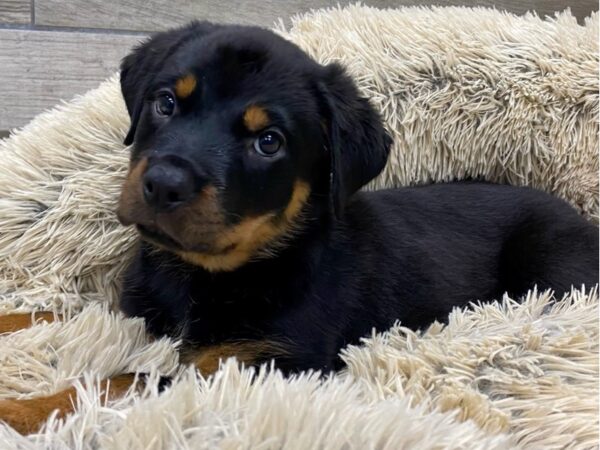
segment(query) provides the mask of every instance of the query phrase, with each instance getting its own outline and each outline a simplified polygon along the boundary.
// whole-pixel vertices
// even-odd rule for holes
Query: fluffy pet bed
[[[552,294],[532,291],[521,305],[505,297],[497,303],[454,312],[447,327],[436,324],[419,334],[397,326],[343,352],[349,368],[325,381],[309,373],[289,380],[263,366],[257,373],[229,361],[208,381],[177,364],[176,341],[148,339],[140,320],[126,319],[112,311],[118,298],[119,277],[135,246],[136,233],[117,224],[114,211],[129,156],[122,143],[129,122],[115,77],[95,90],[39,117],[0,144],[0,309],[1,313],[52,309],[71,318],[64,323],[42,324],[0,338],[0,397],[28,397],[53,392],[83,377],[90,381],[131,370],[176,375],[177,381],[161,395],[151,388],[105,405],[95,396],[93,382],[80,387],[78,411],[62,422],[51,419],[41,434],[25,437],[0,424],[0,440],[3,448],[228,448],[436,449],[443,448],[593,448],[598,446],[598,288],[575,290],[560,303],[551,302]],[[598,14],[581,25],[567,12],[545,20],[533,15],[518,17],[492,10],[463,8],[382,10],[353,6],[297,16],[291,29],[278,31],[323,62],[339,61],[346,65],[364,93],[381,109],[395,140],[391,162],[374,187],[473,177],[540,188],[568,200],[593,222],[598,220]]]

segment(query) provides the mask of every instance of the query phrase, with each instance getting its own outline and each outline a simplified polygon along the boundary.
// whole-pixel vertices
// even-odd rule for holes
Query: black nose
[[[143,192],[146,203],[160,211],[172,209],[178,206],[191,198],[194,192],[194,180],[193,175],[187,168],[177,167],[167,163],[152,165],[146,172],[143,178]]]

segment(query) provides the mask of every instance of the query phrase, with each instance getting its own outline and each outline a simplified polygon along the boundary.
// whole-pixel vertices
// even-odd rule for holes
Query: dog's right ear
[[[149,85],[152,76],[158,72],[167,59],[171,55],[182,45],[191,40],[205,36],[221,26],[207,22],[199,22],[195,21],[183,27],[158,33],[153,36],[138,46],[127,56],[122,60],[120,74],[121,89],[131,121],[130,128],[124,142],[125,146],[133,143],[137,126]]]
[[[331,206],[336,217],[340,217],[349,198],[362,187],[377,176],[385,167],[390,151],[392,140],[385,128],[380,114],[365,97],[360,94],[354,82],[342,67],[337,62],[324,67],[317,89],[321,105],[322,122],[326,131],[330,163],[329,185]]]

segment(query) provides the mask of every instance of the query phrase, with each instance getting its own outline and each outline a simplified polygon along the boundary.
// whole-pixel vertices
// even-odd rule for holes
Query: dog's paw
[[[4,315],[0,315],[0,334],[9,333],[28,328],[39,322],[52,322],[56,320],[60,320],[60,317],[55,316],[53,312],[37,312],[33,313],[20,313]]]
[[[46,411],[43,412],[31,407],[31,405],[26,401],[9,399],[9,400],[0,400],[0,420],[14,429],[21,434],[29,434],[38,431],[47,415]]]
[[[72,387],[53,395],[33,398],[31,399],[10,399],[0,400],[0,421],[5,423],[23,435],[35,433],[39,431],[42,426],[54,411],[57,411],[58,417],[63,417],[73,410],[73,406],[76,393]]]

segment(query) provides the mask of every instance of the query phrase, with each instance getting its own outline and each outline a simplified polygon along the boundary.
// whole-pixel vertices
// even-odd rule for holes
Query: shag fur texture
[[[288,380],[264,368],[252,383],[250,370],[240,371],[231,360],[210,380],[197,380],[191,371],[177,366],[176,343],[166,340],[150,342],[140,322],[108,312],[118,298],[119,276],[132,253],[137,235],[119,225],[114,213],[129,154],[122,144],[129,122],[115,77],[95,90],[37,118],[0,145],[0,312],[54,309],[72,318],[65,323],[44,324],[0,338],[0,397],[33,396],[61,389],[83,375],[90,380],[132,370],[178,374],[179,380],[160,397],[152,388],[102,407],[89,388],[81,389],[80,409],[62,425],[53,422],[38,436],[22,437],[0,425],[0,443],[22,448],[268,448],[563,448],[590,448],[598,445],[598,291],[574,292],[563,302],[551,306],[548,293],[532,293],[522,306],[508,301],[454,314],[447,328],[435,325],[421,336],[398,327],[345,352],[348,370],[324,382],[310,375]],[[519,17],[490,10],[459,8],[436,9],[414,8],[390,11],[354,6],[308,14],[295,19],[291,30],[278,30],[322,62],[341,61],[357,81],[362,91],[381,109],[395,141],[390,164],[372,188],[471,177],[538,187],[568,200],[591,220],[598,220],[598,14],[580,26],[568,12],[546,21],[531,15]]]
[[[82,375],[101,377],[134,369],[143,370],[159,368],[162,373],[179,373],[178,382],[159,396],[153,388],[140,395],[135,393],[104,407],[91,390],[80,386],[80,409],[62,425],[51,420],[46,430],[38,436],[22,437],[9,428],[0,426],[0,441],[22,449],[52,448],[171,449],[240,448],[291,449],[421,449],[592,448],[597,444],[598,380],[598,291],[585,295],[576,291],[564,302],[551,305],[547,294],[531,294],[522,306],[510,301],[481,306],[467,312],[455,311],[447,328],[435,325],[421,336],[398,326],[386,333],[369,338],[363,346],[346,349],[347,371],[323,382],[312,374],[289,379],[263,368],[252,383],[252,370],[242,370],[230,359],[210,381],[195,378],[193,371],[179,368],[174,344],[165,340],[149,342],[140,320],[122,319],[98,305],[86,307],[77,317],[66,323],[43,324],[2,338],[0,353],[3,362],[0,392],[3,397],[17,392],[27,396],[58,390]]]

